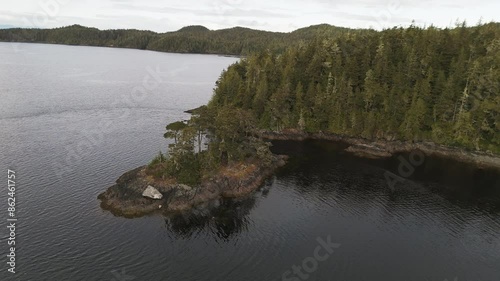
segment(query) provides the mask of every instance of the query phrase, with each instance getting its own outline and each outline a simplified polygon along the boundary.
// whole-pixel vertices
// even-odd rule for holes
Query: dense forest
[[[326,132],[370,139],[404,140],[409,141],[431,141],[442,144],[500,153],[500,23],[490,23],[474,27],[459,26],[453,29],[423,28],[412,26],[408,28],[395,28],[376,33],[370,32],[347,33],[331,39],[316,40],[311,44],[289,48],[281,54],[275,55],[265,51],[251,56],[230,67],[220,78],[210,107],[222,108],[233,107],[249,111],[256,119],[259,128],[270,130],[296,129],[311,132]]]
[[[268,49],[277,52],[281,52],[291,45],[302,44],[316,38],[334,37],[352,30],[323,24],[300,29],[290,33],[268,32],[239,27],[212,31],[202,26],[188,26],[174,32],[160,33],[136,30],[102,30],[75,25],[66,27],[51,29],[26,29],[20,28],[0,29],[0,41],[13,42],[30,42],[75,45],[117,47],[180,53],[195,53],[237,55],[247,55],[251,53]]]
[[[293,46],[278,54],[265,50],[240,60],[221,74],[209,105],[196,110],[190,121],[168,124],[165,137],[176,139],[170,148],[168,157],[159,156],[152,163],[166,162],[163,172],[189,183],[195,182],[218,167],[250,158],[265,162],[271,158],[267,144],[255,136],[256,130],[322,132],[375,140],[428,141],[462,148],[500,153],[500,23],[491,23],[473,27],[462,25],[452,29],[410,27],[389,29],[381,32],[350,32],[330,38],[317,38],[310,43]],[[202,140],[208,140],[208,149],[201,150]]]

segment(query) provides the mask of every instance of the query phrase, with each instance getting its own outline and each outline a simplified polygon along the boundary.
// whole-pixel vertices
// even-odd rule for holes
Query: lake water
[[[100,208],[96,197],[126,171],[146,163],[168,144],[162,137],[166,123],[190,117],[182,111],[205,104],[211,97],[214,84],[221,71],[238,59],[220,56],[171,54],[136,50],[32,44],[0,43],[0,170],[6,184],[8,167],[16,172],[17,199],[16,275],[7,272],[7,229],[1,226],[0,250],[2,254],[0,280],[249,280],[374,280],[387,281],[500,280],[500,175],[496,172],[476,169],[427,156],[406,181],[390,186],[386,179],[386,171],[396,172],[400,160],[372,161],[354,158],[341,152],[342,145],[322,142],[275,142],[274,152],[291,154],[290,162],[252,196],[239,200],[225,200],[216,208],[183,215],[165,217],[157,215],[133,219],[116,217]],[[7,225],[7,191],[4,185],[0,194],[1,218]],[[329,241],[336,245],[330,253],[319,247]]]

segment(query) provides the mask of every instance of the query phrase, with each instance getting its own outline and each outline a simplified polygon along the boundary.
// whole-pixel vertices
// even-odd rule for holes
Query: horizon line
[[[396,28],[401,28],[418,27],[426,29],[432,27],[442,29],[450,29],[458,27],[464,24],[467,27],[472,27],[495,23],[500,23],[496,21],[492,20],[488,22],[479,22],[472,25],[467,25],[467,20],[460,21],[458,20],[452,25],[444,27],[433,24],[428,24],[426,23],[421,25],[417,24],[415,20],[410,24],[401,24],[390,27],[385,27],[382,29],[377,29],[372,26],[359,28],[342,26],[335,25],[327,23],[320,23],[301,27],[287,32],[258,29],[242,26],[235,26],[217,29],[211,29],[203,25],[199,24],[187,25],[176,30],[160,32],[147,29],[127,28],[100,28],[92,26],[88,26],[77,23],[55,27],[25,27],[15,26],[8,24],[0,24],[0,29],[31,29],[50,30],[70,27],[75,26],[79,26],[87,28],[93,28],[100,31],[119,30],[133,30],[150,32],[160,34],[178,32],[187,27],[203,27],[211,31],[230,30],[228,29],[240,28],[258,31],[274,33],[281,33],[283,34],[292,33],[299,30],[319,26],[326,25],[332,27],[354,30],[370,30],[381,31]]]

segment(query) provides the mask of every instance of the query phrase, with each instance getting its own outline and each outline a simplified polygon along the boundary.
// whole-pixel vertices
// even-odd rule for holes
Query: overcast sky
[[[442,27],[453,26],[457,20],[467,20],[469,25],[475,24],[482,18],[483,22],[500,21],[500,0],[467,1],[463,0],[446,0],[442,1],[420,0],[311,0],[307,1],[287,0],[184,0],[180,1],[162,0],[26,0],[8,1],[4,0],[0,6],[0,27],[56,27],[77,24],[105,29],[113,29],[130,28],[151,30],[159,32],[173,31],[187,25],[203,25],[211,29],[218,29],[239,26],[265,30],[289,32],[299,28],[322,23],[348,27],[381,29],[385,27],[408,26],[414,19],[416,24],[421,26],[433,24]]]

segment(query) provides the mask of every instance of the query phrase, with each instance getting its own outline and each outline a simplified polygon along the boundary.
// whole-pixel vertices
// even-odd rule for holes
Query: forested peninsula
[[[353,152],[374,157],[390,157],[393,153],[417,149],[488,167],[499,168],[500,136],[500,23],[489,23],[471,27],[463,25],[450,29],[411,27],[390,29],[379,32],[348,32],[327,38],[317,38],[306,44],[293,45],[278,54],[266,49],[252,54],[229,67],[218,79],[212,100],[207,105],[192,111],[192,119],[167,125],[164,137],[174,139],[166,155],[160,153],[149,165],[134,170],[122,176],[115,185],[99,196],[103,207],[123,215],[138,215],[160,209],[173,211],[184,210],[217,198],[239,196],[250,193],[286,161],[286,157],[271,154],[268,139],[303,139],[312,138],[348,142]],[[142,197],[141,193],[147,185],[155,186],[163,196],[158,200]]]

